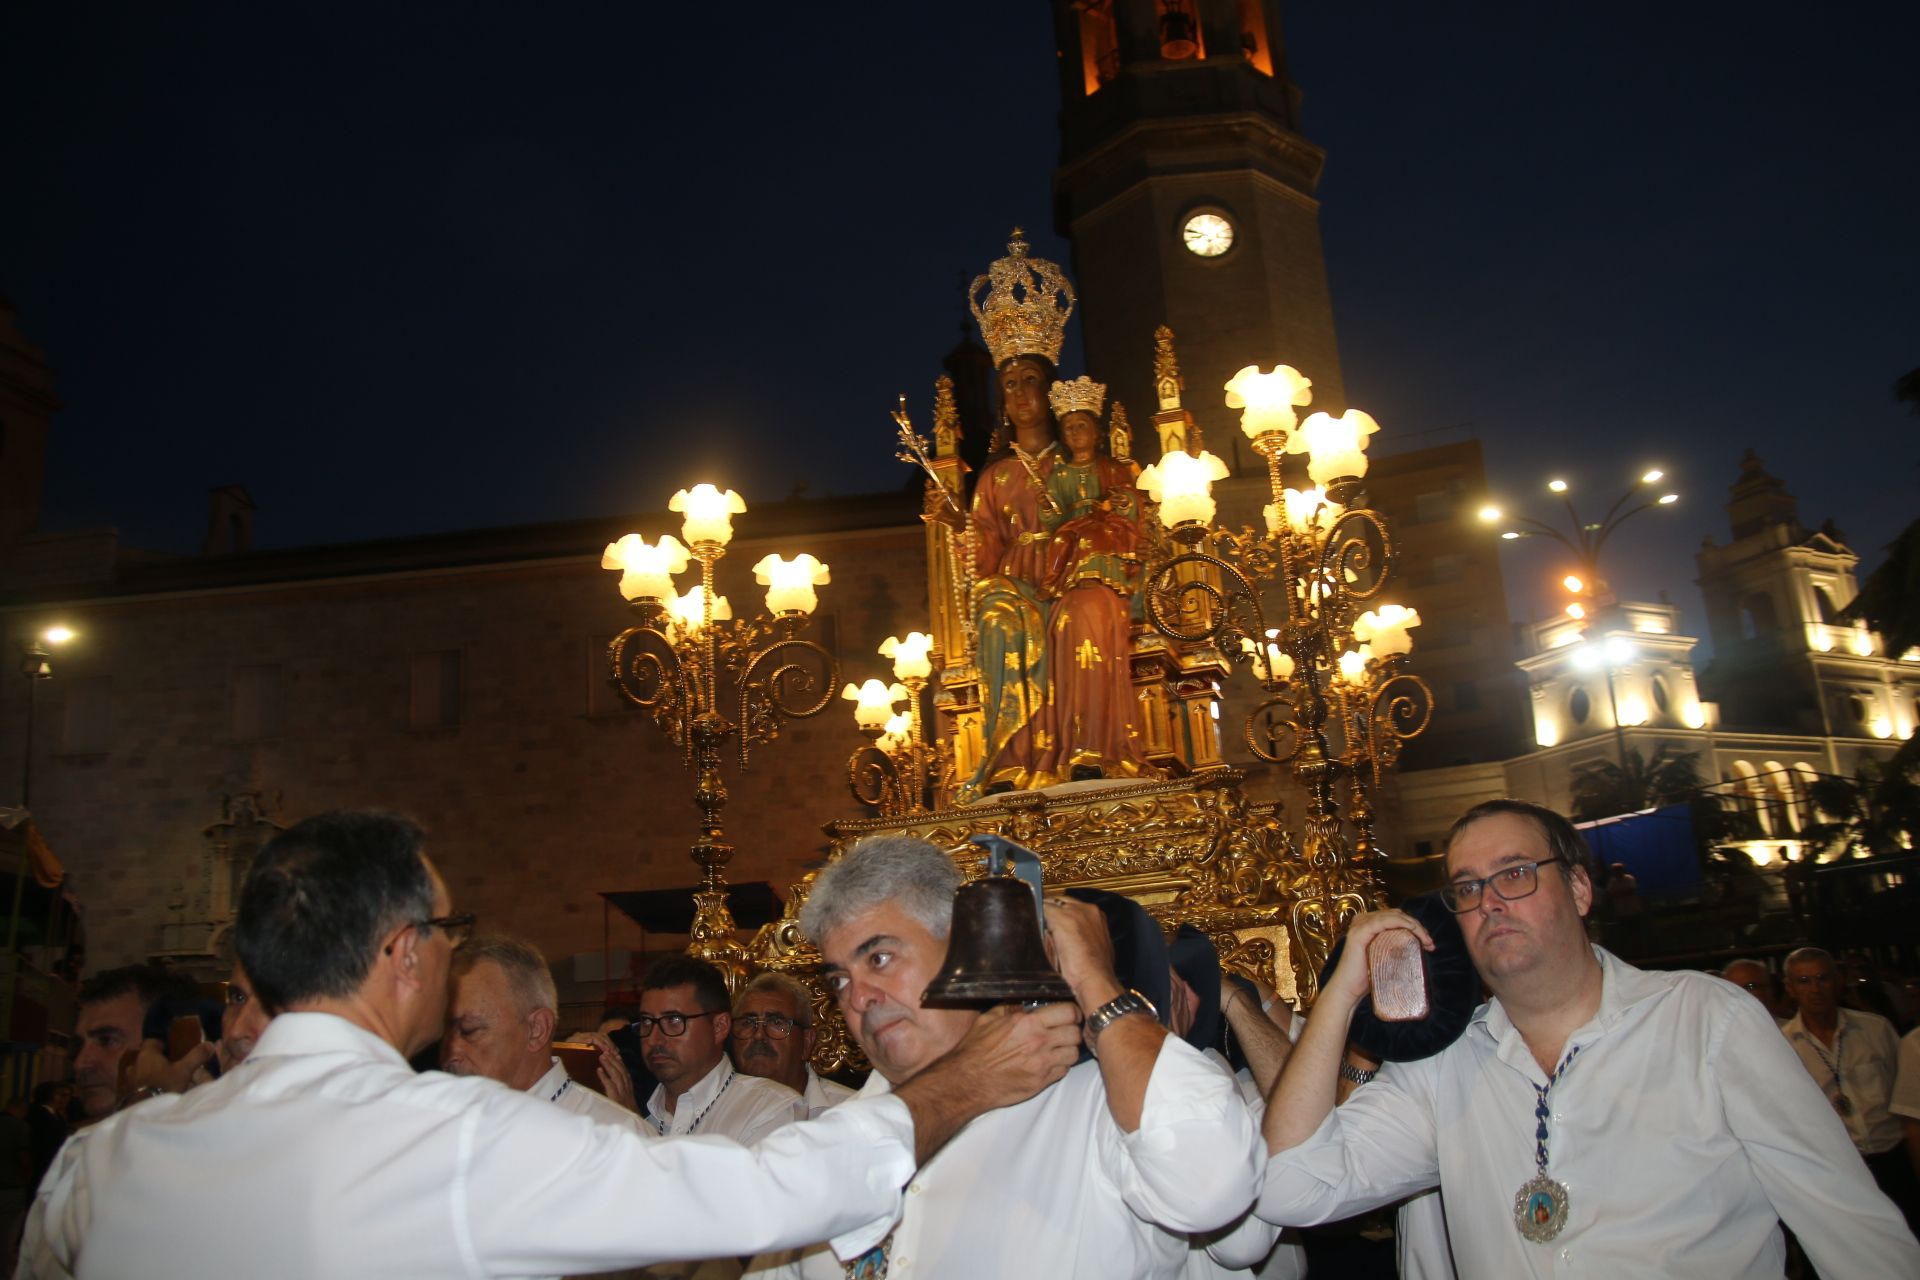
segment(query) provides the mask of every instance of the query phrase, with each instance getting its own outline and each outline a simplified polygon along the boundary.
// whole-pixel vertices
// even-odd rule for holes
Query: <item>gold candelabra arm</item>
[[[1402,744],[1422,734],[1430,723],[1434,711],[1432,690],[1421,677],[1409,672],[1389,669],[1385,677],[1372,692],[1366,715],[1368,756],[1375,785],[1379,784],[1384,774],[1397,764]],[[1397,666],[1401,659],[1396,657],[1387,661]]]
[[[642,624],[625,629],[609,643],[608,654],[611,682],[626,701],[650,714],[674,744],[686,750],[689,765],[692,761],[691,719],[698,711],[698,681],[667,633],[659,628],[659,612],[656,606]]]
[[[742,662],[735,686],[739,697],[739,764],[745,769],[751,748],[778,737],[782,719],[804,719],[821,713],[832,700],[837,673],[833,656],[815,642],[789,635],[753,652]]]
[[[1257,592],[1238,568],[1217,556],[1194,549],[1154,567],[1150,572],[1144,599],[1149,622],[1162,634],[1182,644],[1212,645],[1233,661],[1243,659],[1242,639],[1263,639],[1267,628]],[[1202,570],[1197,573],[1184,573],[1189,569]],[[1215,586],[1215,575],[1222,585]]]
[[[895,817],[911,811],[911,780],[902,773],[894,754],[883,750],[877,744],[869,743],[857,749],[847,763],[849,789],[856,800],[875,809],[883,817]]]
[[[1328,620],[1340,628],[1351,625],[1351,603],[1373,599],[1384,587],[1395,559],[1391,536],[1383,519],[1369,507],[1346,510],[1329,528],[1314,565],[1315,578],[1332,602],[1336,616]]]

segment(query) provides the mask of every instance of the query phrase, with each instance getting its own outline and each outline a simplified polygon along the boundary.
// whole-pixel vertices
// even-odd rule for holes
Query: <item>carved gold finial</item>
[[[1131,428],[1124,405],[1117,398],[1113,404],[1109,435],[1109,452],[1116,461],[1125,462],[1131,461]]]
[[[1160,411],[1181,409],[1181,393],[1184,387],[1173,345],[1173,333],[1169,326],[1163,325],[1155,330],[1155,352],[1154,375]]]
[[[1107,389],[1106,385],[1095,382],[1085,375],[1069,381],[1057,381],[1049,388],[1049,401],[1057,418],[1063,418],[1071,412],[1086,411],[1097,417],[1103,408]]]
[[[954,456],[961,433],[961,427],[953,390],[954,385],[951,377],[943,374],[936,380],[933,430],[935,439],[935,456],[945,458]]]
[[[992,263],[987,274],[975,277],[968,291],[969,306],[996,367],[1020,355],[1040,355],[1057,365],[1063,345],[1065,326],[1077,300],[1073,287],[1056,263],[1028,256],[1028,246],[1020,229],[1016,227],[1008,246],[1008,256]]]

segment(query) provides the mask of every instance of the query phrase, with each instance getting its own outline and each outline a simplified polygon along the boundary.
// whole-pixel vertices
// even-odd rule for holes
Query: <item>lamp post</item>
[[[1525,515],[1511,515],[1495,503],[1483,506],[1478,515],[1483,523],[1505,526],[1500,536],[1507,542],[1529,537],[1549,537],[1574,555],[1580,572],[1566,574],[1560,581],[1571,597],[1563,611],[1586,631],[1617,613],[1617,601],[1600,571],[1600,556],[1611,535],[1640,512],[1676,504],[1680,494],[1658,488],[1665,475],[1660,468],[1649,468],[1613,502],[1599,522],[1584,522],[1573,502],[1571,485],[1563,478],[1550,478],[1545,487],[1563,503],[1567,518],[1567,531]],[[1632,655],[1630,643],[1617,637],[1584,647],[1602,667],[1621,771],[1628,770],[1627,744],[1619,712],[1614,676],[1617,663]]]
[[[810,555],[765,557],[754,566],[757,581],[768,590],[764,613],[735,619],[728,598],[715,594],[715,568],[732,536],[731,518],[747,509],[737,494],[703,484],[675,493],[668,509],[682,514],[684,543],[668,534],[651,544],[632,533],[607,546],[601,567],[622,572],[620,590],[639,620],[609,643],[610,678],[625,700],[646,711],[684,753],[701,816],[700,833],[689,854],[702,871],[687,952],[718,967],[734,990],[745,979],[746,961],[727,902],[724,868],[734,850],[725,841],[720,812],[729,797],[720,772],[724,744],[737,737],[737,761],[744,770],[752,747],[777,738],[782,719],[811,717],[825,709],[832,696],[836,670],[830,653],[798,635],[818,603],[814,587],[830,582],[829,567]],[[676,596],[673,580],[692,560],[699,565],[700,584]]]
[[[72,640],[76,634],[67,626],[55,625],[38,633],[24,645],[21,671],[27,682],[27,699],[19,807],[24,813],[30,809],[37,691],[39,684],[52,676],[52,650]],[[11,1037],[12,1017],[20,964],[15,958],[30,855],[23,849],[20,865],[16,868],[6,938],[7,975],[4,996],[4,1021],[0,1026]]]
[[[1211,453],[1170,452],[1139,477],[1177,550],[1148,571],[1145,601],[1149,624],[1178,645],[1212,647],[1230,662],[1248,663],[1267,695],[1245,722],[1245,741],[1257,759],[1286,766],[1307,794],[1300,850],[1312,878],[1293,906],[1292,931],[1307,947],[1315,973],[1348,918],[1377,904],[1381,893],[1372,798],[1406,742],[1426,729],[1433,707],[1426,682],[1406,670],[1417,612],[1378,601],[1390,573],[1394,547],[1384,518],[1363,504],[1367,441],[1378,425],[1366,413],[1313,414],[1301,424],[1293,409],[1311,402],[1310,381],[1284,364],[1266,373],[1248,366],[1226,384],[1227,407],[1243,409],[1241,428],[1267,465],[1271,503],[1265,508],[1265,531],[1215,529],[1210,484],[1228,471]],[[1256,583],[1273,582],[1284,599],[1284,621],[1269,627]],[[1287,454],[1305,454],[1311,489],[1287,488],[1281,470]],[[1344,781],[1348,837],[1334,788]]]

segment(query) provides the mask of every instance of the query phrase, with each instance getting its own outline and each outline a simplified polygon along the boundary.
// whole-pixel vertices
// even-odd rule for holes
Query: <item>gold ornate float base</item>
[[[834,858],[863,837],[881,833],[919,836],[945,849],[960,849],[972,834],[997,833],[1033,849],[1041,858],[1048,888],[1089,887],[1119,892],[1140,901],[1168,932],[1191,923],[1213,938],[1225,969],[1262,981],[1291,1002],[1310,1003],[1325,956],[1350,917],[1378,899],[1378,882],[1371,864],[1301,850],[1279,821],[1278,806],[1250,803],[1240,791],[1241,772],[1220,767],[1178,780],[1126,783],[1099,782],[1068,784],[1043,791],[1009,792],[963,808],[905,816],[837,821],[827,825]],[[798,917],[814,876],[792,886],[782,919],[761,928],[747,948],[750,965],[791,972],[811,986],[821,1035],[814,1063],[823,1072],[861,1064],[833,1002],[816,980],[821,957],[799,930]],[[968,852],[957,858],[968,877],[980,874],[980,858]]]

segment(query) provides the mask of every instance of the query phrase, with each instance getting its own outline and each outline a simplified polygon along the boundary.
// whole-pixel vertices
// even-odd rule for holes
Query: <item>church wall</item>
[[[336,806],[390,807],[419,819],[460,909],[531,938],[555,960],[602,946],[600,890],[689,886],[699,877],[686,852],[697,831],[691,779],[662,731],[600,687],[605,643],[630,616],[596,554],[543,562],[118,600],[95,599],[6,611],[20,629],[57,614],[82,633],[40,689],[33,809],[88,913],[91,969],[133,960],[161,945],[161,925],[194,914],[202,891],[203,827],[219,817],[221,796],[256,785],[278,795],[287,820]],[[781,895],[823,844],[820,823],[859,811],[845,789],[845,759],[862,742],[838,697],[817,719],[789,723],[778,740],[755,749],[748,774],[727,763],[726,835],[736,847],[730,881],[768,880]],[[839,639],[843,680],[882,674],[887,664],[872,652],[884,635],[926,626],[922,527],[913,525],[733,544],[720,567],[720,588],[743,612],[761,598],[750,567],[767,550],[811,549],[834,568],[812,635]],[[458,669],[451,724],[434,724],[450,701],[416,682],[441,679]],[[0,776],[19,775],[18,735],[6,735]],[[16,724],[21,692],[8,681],[4,717]],[[615,916],[614,947],[642,944]]]

